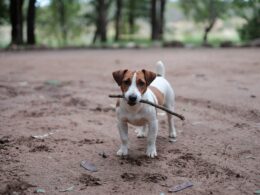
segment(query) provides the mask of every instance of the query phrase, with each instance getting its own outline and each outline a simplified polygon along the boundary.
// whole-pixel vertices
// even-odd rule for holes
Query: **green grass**
[[[59,41],[53,37],[45,38],[41,40],[39,36],[37,38],[37,46],[42,46],[42,45],[53,48],[72,47],[88,47],[101,48],[105,47],[112,48],[132,48],[136,47],[145,48],[153,46],[161,46],[163,41],[158,41],[152,42],[149,37],[145,38],[139,38],[133,37],[133,39],[122,39],[116,43],[113,38],[114,37],[109,37],[107,43],[102,43],[98,40],[95,44],[91,44],[89,39],[87,42],[84,38],[78,38],[71,40],[68,44],[63,44]],[[175,40],[183,42],[185,45],[197,47],[202,45],[203,42],[202,37],[202,33],[194,33],[192,34],[184,33],[174,36],[167,36],[170,37],[175,37],[171,40]],[[238,36],[226,37],[220,34],[216,33],[209,33],[208,38],[208,43],[214,47],[218,47],[222,41],[230,41],[238,45],[242,43]],[[9,44],[6,39],[1,41],[0,42],[0,48],[6,48]],[[169,39],[164,40],[167,42],[172,41]],[[25,45],[21,47],[26,47]],[[128,38],[131,36],[127,36]]]

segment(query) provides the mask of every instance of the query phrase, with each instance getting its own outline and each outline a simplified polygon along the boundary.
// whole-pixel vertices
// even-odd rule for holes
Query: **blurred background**
[[[145,47],[154,46],[177,47],[184,47],[205,46],[210,47],[253,46],[260,45],[260,0],[0,0],[0,48],[35,47],[52,47],[56,48],[63,47],[109,47],[113,48],[122,47]]]

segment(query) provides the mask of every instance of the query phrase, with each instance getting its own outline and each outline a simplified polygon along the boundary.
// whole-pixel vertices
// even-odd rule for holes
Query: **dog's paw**
[[[169,136],[169,138],[176,139],[177,136],[176,133],[170,133]]]
[[[147,156],[153,158],[157,156],[156,147],[154,146],[149,146],[147,149],[146,154]]]
[[[121,146],[119,150],[117,151],[117,155],[120,156],[124,156],[128,155],[128,148],[124,146]]]
[[[177,137],[176,130],[174,129],[170,131],[169,134],[169,138],[174,138],[175,139]]]
[[[138,129],[136,130],[137,134],[137,138],[144,138],[146,135],[145,131],[142,129]]]

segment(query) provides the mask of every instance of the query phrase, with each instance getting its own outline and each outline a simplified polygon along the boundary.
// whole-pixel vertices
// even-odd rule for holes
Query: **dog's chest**
[[[139,114],[128,114],[125,116],[125,120],[129,123],[136,126],[142,126],[146,124],[148,120],[143,116],[145,115]]]

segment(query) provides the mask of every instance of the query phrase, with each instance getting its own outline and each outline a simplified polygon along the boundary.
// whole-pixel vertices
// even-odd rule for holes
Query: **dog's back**
[[[158,61],[156,67],[156,72],[157,76],[154,80],[150,85],[149,88],[153,91],[151,92],[159,94],[158,93],[160,92],[162,96],[163,94],[164,99],[162,104],[165,105],[169,106],[173,106],[174,102],[174,92],[170,84],[165,78],[165,67],[162,61]],[[159,92],[157,91],[158,89],[159,91]]]

